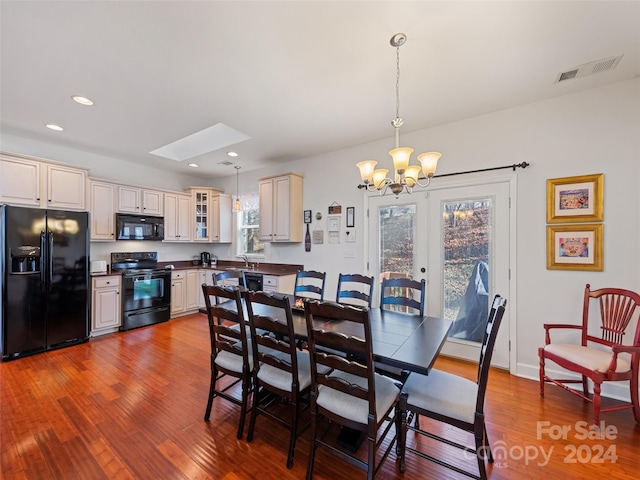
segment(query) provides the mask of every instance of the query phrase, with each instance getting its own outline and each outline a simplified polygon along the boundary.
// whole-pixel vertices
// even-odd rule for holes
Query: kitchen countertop
[[[304,270],[304,265],[290,264],[282,264],[260,263],[256,268],[246,268],[243,262],[219,260],[215,267],[204,267],[200,264],[194,265],[193,261],[158,262],[158,266],[161,268],[169,265],[173,265],[175,270],[201,269],[215,271],[223,271],[227,269],[240,269],[247,272],[274,276],[295,275],[300,270]]]

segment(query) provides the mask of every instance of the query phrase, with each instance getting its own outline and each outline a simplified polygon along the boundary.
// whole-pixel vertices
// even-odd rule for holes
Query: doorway
[[[374,305],[379,303],[380,281],[385,277],[404,276],[427,281],[425,314],[454,321],[449,338],[443,349],[444,354],[477,362],[487,315],[493,295],[499,293],[508,298],[510,294],[510,257],[512,236],[510,214],[510,178],[479,184],[460,184],[443,188],[431,188],[424,192],[415,192],[410,195],[369,197],[369,249],[368,270],[377,280],[374,292]],[[510,342],[509,313],[507,309],[496,344],[492,363],[496,366],[508,369],[510,365]]]

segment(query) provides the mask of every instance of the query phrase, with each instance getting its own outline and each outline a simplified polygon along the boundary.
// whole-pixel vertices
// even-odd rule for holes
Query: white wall
[[[537,378],[537,349],[544,341],[542,324],[552,322],[579,322],[584,285],[589,282],[593,288],[612,286],[640,291],[639,255],[637,246],[640,229],[638,186],[640,178],[640,78],[411,133],[402,133],[402,144],[410,145],[417,151],[437,150],[443,153],[438,170],[440,174],[526,162],[532,165],[526,169],[517,171],[517,255],[512,264],[518,297],[510,303],[516,311],[509,311],[516,324],[517,374]],[[257,177],[293,171],[304,175],[304,209],[323,212],[321,227],[326,228],[327,207],[335,201],[344,207],[355,206],[357,243],[333,245],[326,243],[312,246],[311,253],[304,252],[304,244],[273,244],[267,249],[268,261],[276,263],[299,263],[310,269],[318,269],[328,272],[327,290],[335,292],[338,272],[363,271],[366,260],[364,244],[364,216],[365,194],[356,188],[360,178],[355,163],[372,157],[381,162],[391,162],[386,152],[393,148],[392,130],[388,139],[293,162],[255,172],[242,172],[240,176],[240,193],[257,192]],[[604,272],[552,271],[546,269],[546,179],[551,178],[604,172]],[[100,162],[95,155],[88,161],[85,153],[73,155],[42,145],[2,136],[2,149],[87,166],[100,177],[124,180],[113,167],[123,163]],[[154,244],[152,250],[159,250],[162,260],[188,259],[201,250],[208,250],[224,258],[232,258],[232,248],[227,245],[213,246]],[[158,173],[144,178],[158,180],[157,187],[176,189],[192,184],[194,180],[178,180]],[[124,247],[124,243],[92,244],[92,254],[103,255]],[[212,181],[212,186],[235,193],[235,176]],[[355,258],[344,258],[344,249],[355,249]],[[412,128],[410,119],[406,119],[406,129]],[[445,183],[445,178],[433,181]]]
[[[580,323],[584,285],[590,283],[593,288],[611,286],[640,291],[640,255],[637,247],[640,231],[640,201],[638,191],[640,176],[640,78],[436,127],[416,132],[401,134],[401,144],[412,146],[417,151],[437,150],[443,153],[438,169],[439,174],[527,162],[532,166],[517,170],[517,256],[512,262],[518,297],[509,303],[518,309],[509,313],[515,320],[517,351],[515,373],[533,378],[538,376],[537,348],[544,343],[543,323],[563,322]],[[272,261],[296,263],[327,272],[327,288],[330,293],[336,290],[338,272],[362,271],[366,261],[363,240],[365,195],[355,187],[360,182],[355,162],[371,158],[391,163],[386,151],[394,147],[391,139],[359,146],[279,166],[277,170],[245,173],[241,177],[241,191],[246,191],[246,185],[255,185],[257,177],[279,172],[294,171],[305,175],[304,208],[322,212],[324,227],[328,206],[335,200],[344,207],[355,206],[357,239],[354,259],[346,259],[342,253],[353,244],[313,245],[310,253],[304,252],[304,244],[271,245]],[[589,174],[604,173],[604,272],[546,270],[546,179]],[[626,383],[623,389],[608,389],[609,394],[629,398]],[[216,186],[231,188],[231,179]],[[468,177],[454,177],[457,182]],[[446,180],[435,179],[435,184]]]

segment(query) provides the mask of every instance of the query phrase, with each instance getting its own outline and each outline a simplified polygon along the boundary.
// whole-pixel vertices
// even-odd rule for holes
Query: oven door
[[[123,276],[123,310],[124,312],[154,307],[170,306],[170,289],[171,271],[162,272],[136,273],[127,274]]]

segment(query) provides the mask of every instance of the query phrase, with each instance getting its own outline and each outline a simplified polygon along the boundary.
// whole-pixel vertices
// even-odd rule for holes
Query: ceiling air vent
[[[229,161],[225,161],[227,160],[219,162],[218,161],[218,165],[229,166],[229,165],[233,165],[233,162]]]
[[[556,83],[597,73],[614,69],[617,65],[623,56],[623,54],[615,57],[611,57],[591,62],[568,70],[559,74],[556,80]]]

